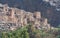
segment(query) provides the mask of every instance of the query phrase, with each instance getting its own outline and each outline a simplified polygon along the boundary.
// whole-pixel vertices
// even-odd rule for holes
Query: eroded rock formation
[[[47,18],[43,18],[41,17],[41,13],[37,11],[33,13],[29,12],[27,12],[23,10],[17,8],[7,7],[9,6],[5,4],[5,5],[0,4],[0,30],[13,30],[19,28],[17,27],[22,27],[29,24],[29,23],[33,23],[31,24],[35,26],[33,27],[37,27],[38,29],[45,28],[45,29],[49,28],[50,30],[50,24],[48,23],[48,19]]]

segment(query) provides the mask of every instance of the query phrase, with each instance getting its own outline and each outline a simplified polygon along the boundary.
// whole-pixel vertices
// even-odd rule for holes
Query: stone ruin
[[[29,23],[33,23],[31,24],[35,26],[33,27],[36,27],[38,29],[45,28],[46,29],[50,29],[50,24],[48,22],[47,18],[43,18],[41,17],[41,13],[37,11],[33,13],[29,12],[27,12],[23,10],[16,8],[9,7],[7,4],[2,5],[1,3],[0,6],[0,30],[6,30],[4,31],[10,30],[14,30],[18,28],[22,27],[29,24]]]

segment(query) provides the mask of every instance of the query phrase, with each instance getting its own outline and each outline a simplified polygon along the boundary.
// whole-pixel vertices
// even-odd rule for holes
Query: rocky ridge
[[[33,23],[31,24],[35,26],[33,27],[36,27],[38,29],[45,28],[46,29],[50,29],[51,26],[50,25],[48,22],[48,20],[49,19],[40,17],[42,16],[40,12],[36,11],[34,13],[30,12],[27,12],[21,9],[9,7],[7,4],[2,5],[1,3],[0,6],[0,30],[13,30],[18,28],[19,26],[19,28],[29,24],[29,23]]]

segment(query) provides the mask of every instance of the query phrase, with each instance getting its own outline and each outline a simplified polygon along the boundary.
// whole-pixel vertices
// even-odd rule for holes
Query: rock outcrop
[[[27,12],[23,10],[16,8],[8,7],[8,5],[4,5],[0,4],[0,30],[13,30],[24,26],[30,24],[28,23],[32,23],[32,25],[35,25],[33,26],[39,29],[43,28],[48,29],[50,29],[50,24],[48,22],[47,18],[43,18],[41,17],[41,13],[37,11],[33,13],[29,12]]]

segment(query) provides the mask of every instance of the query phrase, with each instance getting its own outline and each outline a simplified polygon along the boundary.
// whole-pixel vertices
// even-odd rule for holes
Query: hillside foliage
[[[0,38],[60,38],[60,28],[52,30],[47,30],[47,31],[43,29],[39,30],[39,29],[34,28],[34,26],[30,25],[23,27],[16,29],[18,30],[8,32],[4,32],[0,33]]]

